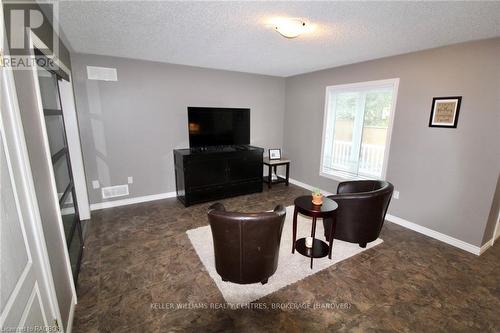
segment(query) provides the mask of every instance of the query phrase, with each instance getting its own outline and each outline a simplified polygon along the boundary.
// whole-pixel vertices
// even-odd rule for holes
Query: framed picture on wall
[[[277,160],[281,159],[281,149],[269,149],[269,159],[272,160]]]
[[[433,98],[432,105],[431,113],[429,123],[429,127],[433,127],[456,128],[457,126],[459,113],[461,101],[462,96],[455,96],[453,97],[437,97]]]

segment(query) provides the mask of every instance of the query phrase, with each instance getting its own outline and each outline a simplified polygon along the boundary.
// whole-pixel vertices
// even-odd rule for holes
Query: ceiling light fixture
[[[274,29],[278,32],[284,37],[291,39],[297,37],[305,31],[306,31],[306,22],[300,19],[296,18],[281,18],[273,21]]]

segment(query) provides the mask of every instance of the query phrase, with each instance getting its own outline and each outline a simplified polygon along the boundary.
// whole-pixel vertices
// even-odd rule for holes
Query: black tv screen
[[[246,108],[221,108],[199,107],[188,107],[188,115],[189,143],[191,148],[198,147],[237,145],[246,145],[250,144],[250,109]]]

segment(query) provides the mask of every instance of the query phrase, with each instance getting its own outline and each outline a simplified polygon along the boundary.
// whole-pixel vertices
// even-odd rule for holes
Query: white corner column
[[[72,84],[70,75],[70,81],[62,80],[59,81],[59,89],[66,131],[68,146],[71,162],[75,191],[79,212],[80,219],[85,220],[90,219],[90,207],[86,184],[86,179],[83,161],[80,139],[78,123]]]

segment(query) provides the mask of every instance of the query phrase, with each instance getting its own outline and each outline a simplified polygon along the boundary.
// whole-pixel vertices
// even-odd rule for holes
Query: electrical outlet
[[[98,180],[93,180],[92,183],[93,189],[98,189],[100,188],[100,184]]]
[[[133,177],[129,176],[131,177],[128,177],[128,184],[132,184],[133,182]]]
[[[395,199],[399,199],[399,193],[400,195],[399,191],[396,191],[396,189],[393,193],[393,198]]]

